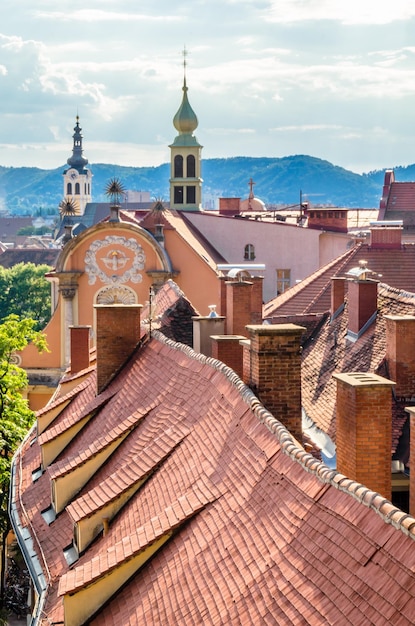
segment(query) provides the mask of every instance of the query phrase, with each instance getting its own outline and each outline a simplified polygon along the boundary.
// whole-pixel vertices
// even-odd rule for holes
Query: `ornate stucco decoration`
[[[145,265],[145,255],[141,246],[135,239],[112,235],[108,235],[102,240],[96,240],[90,246],[85,256],[85,268],[89,278],[89,284],[95,284],[97,279],[106,284],[113,285],[119,285],[127,282],[138,283],[142,282],[142,275],[139,271],[144,269]]]
[[[127,287],[123,286],[109,286],[101,289],[101,290],[97,296],[96,304],[136,304],[137,300],[135,292]]]

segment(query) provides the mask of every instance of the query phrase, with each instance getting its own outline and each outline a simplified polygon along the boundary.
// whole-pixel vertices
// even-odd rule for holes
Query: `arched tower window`
[[[247,260],[254,260],[255,258],[255,248],[253,244],[246,244],[244,250],[244,259]]]
[[[194,155],[188,155],[187,158],[187,177],[193,177],[193,179],[196,175],[196,172],[195,159]]]
[[[75,195],[80,195],[80,184],[77,182],[75,185]]]
[[[183,177],[183,157],[180,155],[176,155],[174,159],[174,176],[175,178],[179,178]]]
[[[72,195],[72,183],[68,182],[67,185],[67,195]]]

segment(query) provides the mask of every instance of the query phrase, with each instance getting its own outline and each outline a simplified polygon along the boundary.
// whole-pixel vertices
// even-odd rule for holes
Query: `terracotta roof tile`
[[[299,449],[279,422],[264,410],[242,382],[230,377],[222,364],[194,354],[191,350],[156,336],[141,349],[109,386],[116,392],[67,448],[65,454],[76,460],[80,452],[96,449],[96,442],[108,440],[103,434],[114,432],[139,410],[153,406],[50,527],[45,523],[38,510],[50,502],[50,475],[45,472],[36,483],[31,483],[31,471],[40,461],[39,444],[26,442],[20,453],[22,463],[14,484],[17,492],[16,506],[20,519],[30,520],[41,547],[34,545],[40,559],[51,568],[45,607],[47,616],[63,621],[62,598],[55,595],[59,578],[61,593],[73,591],[119,565],[168,529],[175,530],[170,540],[90,620],[92,626],[153,624],[306,623],[369,623],[387,626],[390,614],[395,622],[410,623],[408,616],[415,611],[413,594],[413,539],[404,533],[399,513],[396,527],[386,521],[385,514],[395,515],[394,509],[385,507],[382,499],[373,500],[373,507],[360,503],[352,482],[338,476]],[[163,459],[156,470],[112,520],[107,534],[97,537],[72,568],[68,568],[61,549],[72,541],[72,521],[67,510],[76,510],[82,498],[88,511],[93,505],[92,493],[104,498],[103,484],[107,484],[110,497],[114,494],[117,475],[124,486],[141,466],[155,462]],[[90,402],[87,387],[80,393]]]

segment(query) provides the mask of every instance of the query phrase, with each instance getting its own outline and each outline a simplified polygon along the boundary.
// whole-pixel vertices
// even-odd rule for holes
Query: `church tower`
[[[197,211],[201,209],[202,184],[201,171],[201,154],[202,148],[193,133],[198,125],[198,119],[188,101],[186,79],[186,50],[184,56],[184,77],[182,102],[173,120],[173,125],[179,133],[170,146],[171,152],[170,202],[170,207],[178,210],[191,211]]]
[[[87,168],[88,160],[83,156],[82,139],[82,130],[79,125],[79,116],[77,116],[73,137],[73,148],[72,155],[67,161],[69,168],[65,170],[63,174],[64,180],[64,197],[65,201],[69,201],[74,205],[77,215],[83,215],[86,204],[91,201],[92,177],[91,171]]]

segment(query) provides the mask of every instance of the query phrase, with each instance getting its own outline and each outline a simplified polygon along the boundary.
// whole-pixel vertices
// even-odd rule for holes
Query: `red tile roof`
[[[102,626],[146,624],[210,624],[321,623],[411,624],[415,613],[415,580],[413,563],[415,520],[395,509],[384,499],[331,470],[305,452],[276,418],[263,408],[249,389],[226,366],[156,334],[151,341],[141,347],[107,388],[112,397],[97,406],[93,416],[46,473],[33,483],[32,472],[40,466],[40,443],[30,435],[15,458],[13,480],[13,519],[21,542],[30,535],[32,556],[36,555],[45,577],[41,624],[63,621],[62,594],[74,592],[134,558],[166,533],[171,538],[111,596],[89,623]],[[138,416],[142,418],[74,497],[72,501],[49,527],[40,513],[51,504],[50,474],[87,456],[98,440],[114,437],[122,425]],[[150,476],[111,520],[107,534],[99,535],[72,566],[68,566],[62,552],[72,542],[74,520],[111,501],[119,491],[146,472]],[[73,410],[79,414],[82,404],[91,406],[91,390],[95,388],[95,374],[90,374],[88,386],[73,392],[73,400],[48,428],[65,423]]]
[[[382,283],[378,285],[378,314],[376,320],[356,342],[352,343],[346,339],[348,324],[348,302],[346,297],[344,312],[332,321],[327,317],[321,328],[314,333],[312,339],[306,343],[303,350],[302,371],[302,400],[305,411],[315,424],[335,441],[336,437],[336,383],[332,374],[361,371],[378,373],[388,378],[384,365],[386,342],[384,315],[415,315],[415,294],[400,291]],[[394,402],[392,455],[395,453],[406,421],[408,417],[401,404]],[[403,461],[407,463],[407,447]]]
[[[284,293],[265,304],[263,310],[263,318],[271,319],[275,316],[314,313],[322,313],[330,310],[331,302],[331,278],[335,276],[345,276],[348,271],[359,265],[359,261],[366,260],[369,269],[378,274],[381,281],[397,289],[415,292],[415,244],[404,244],[398,249],[388,249],[372,247],[366,243],[359,243],[341,256],[315,272],[295,286],[289,289]]]
[[[415,226],[415,182],[392,182],[389,188],[389,193],[387,197],[385,210],[382,216],[382,220],[403,220],[403,225],[405,230],[413,230]]]

